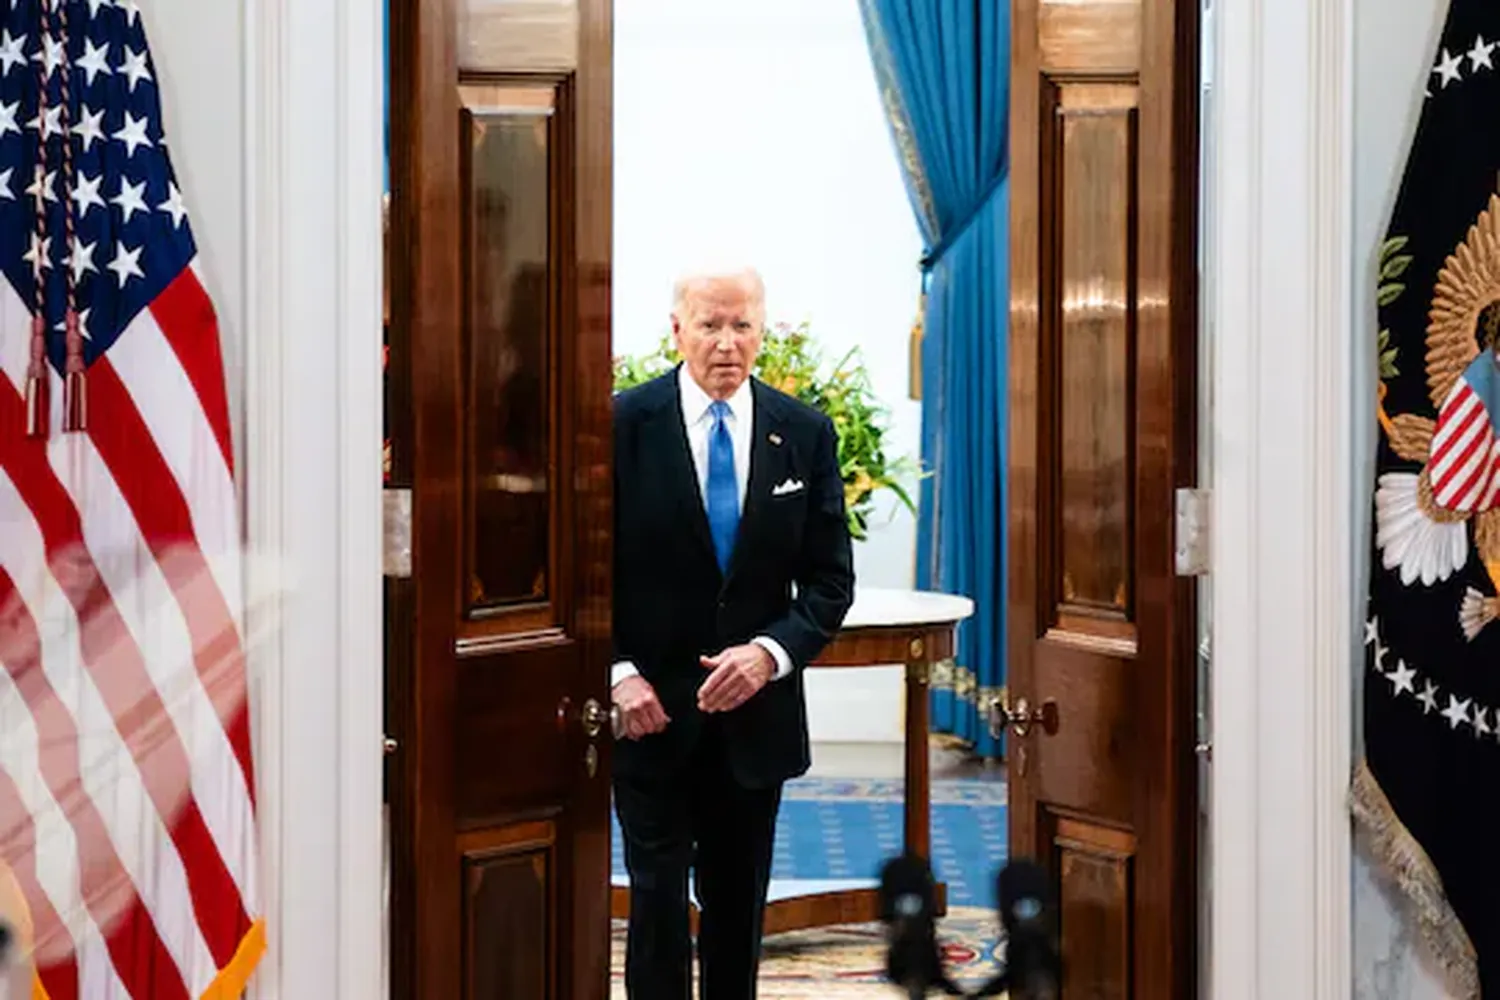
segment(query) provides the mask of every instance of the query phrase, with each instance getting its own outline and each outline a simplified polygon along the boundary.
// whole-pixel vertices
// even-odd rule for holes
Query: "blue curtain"
[[[873,66],[910,200],[927,249],[922,260],[925,305],[922,353],[922,460],[928,475],[921,486],[917,555],[917,587],[967,595],[975,601],[976,615],[960,628],[956,662],[942,666],[933,679],[933,729],[962,738],[984,756],[998,756],[1002,748],[989,734],[984,707],[1004,684],[1005,664],[1008,245],[1008,129],[1009,5],[1001,0],[860,0]]]

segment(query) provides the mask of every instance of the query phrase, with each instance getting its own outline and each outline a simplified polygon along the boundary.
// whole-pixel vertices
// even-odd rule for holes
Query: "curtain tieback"
[[[936,245],[927,250],[918,262],[923,276],[924,289],[929,274],[953,246],[958,242],[988,205],[1008,174],[1008,164],[1001,164],[999,169],[990,178],[980,195],[954,225],[950,226]]]

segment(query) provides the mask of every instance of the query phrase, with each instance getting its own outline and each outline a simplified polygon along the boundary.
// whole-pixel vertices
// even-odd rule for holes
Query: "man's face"
[[[764,322],[763,309],[749,281],[727,278],[700,281],[692,286],[672,316],[673,333],[676,346],[693,378],[713,399],[727,399],[740,387],[751,372],[762,343]]]

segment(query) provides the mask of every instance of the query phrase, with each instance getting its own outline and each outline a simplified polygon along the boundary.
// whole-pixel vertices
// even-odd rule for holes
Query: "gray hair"
[[[750,266],[728,266],[726,267],[702,268],[684,273],[674,282],[673,297],[673,312],[682,308],[687,298],[696,287],[706,283],[721,281],[736,281],[749,292],[755,304],[765,309],[765,287],[763,279],[758,270]]]

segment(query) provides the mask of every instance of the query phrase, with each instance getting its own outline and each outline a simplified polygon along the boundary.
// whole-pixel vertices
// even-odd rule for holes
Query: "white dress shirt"
[[[707,489],[709,440],[714,424],[711,408],[714,401],[696,382],[684,367],[679,370],[678,380],[681,408],[692,458],[698,481],[700,499],[706,496]],[[739,509],[743,513],[747,491],[754,406],[754,397],[748,377],[726,402],[729,411],[725,418],[732,445]]]
[[[714,400],[693,380],[685,365],[677,372],[682,413],[691,455],[698,481],[700,503],[707,489],[709,437],[715,422],[710,409]],[[754,397],[748,377],[726,402],[729,409],[725,421],[732,443],[739,507],[743,514],[748,483],[754,407]],[[751,641],[769,651],[775,662],[774,679],[781,679],[792,671],[791,657],[779,643],[767,636],[759,636]],[[620,661],[612,666],[612,685],[638,673],[636,666],[630,661]]]

